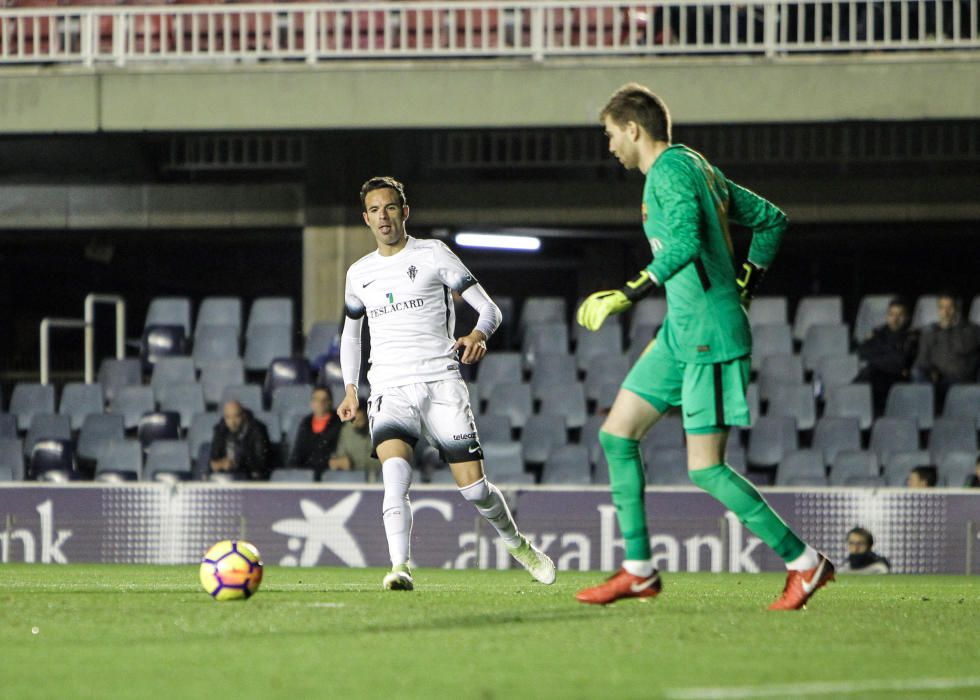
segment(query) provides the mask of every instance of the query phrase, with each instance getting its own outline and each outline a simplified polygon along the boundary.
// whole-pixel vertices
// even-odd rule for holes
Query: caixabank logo
[[[73,534],[72,529],[60,529],[55,526],[55,516],[53,502],[49,499],[37,504],[34,509],[38,517],[36,524],[21,518],[12,517],[9,513],[4,519],[4,528],[0,533],[0,559],[3,563],[14,562],[37,563],[69,563],[63,548]]]

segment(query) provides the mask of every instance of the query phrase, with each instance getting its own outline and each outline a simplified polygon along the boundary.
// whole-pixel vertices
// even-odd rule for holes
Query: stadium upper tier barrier
[[[219,4],[89,7],[41,7],[46,0],[17,0],[32,7],[0,10],[0,63],[124,64],[136,61],[296,60],[310,62],[345,59],[524,57],[538,60],[566,56],[689,55],[735,54],[773,57],[793,53],[920,51],[980,48],[980,0],[894,0],[850,2],[827,0],[780,2],[772,0],[675,0],[663,3],[581,2],[446,2]]]

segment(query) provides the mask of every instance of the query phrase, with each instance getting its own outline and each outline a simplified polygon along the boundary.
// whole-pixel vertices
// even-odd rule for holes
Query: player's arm
[[[466,364],[477,363],[486,353],[486,341],[499,326],[502,319],[501,311],[462,262],[446,245],[441,242],[433,248],[433,263],[439,277],[451,290],[461,295],[464,301],[477,311],[479,318],[473,330],[467,335],[457,339],[453,350],[463,349],[460,362]]]
[[[727,182],[730,194],[729,213],[729,220],[751,229],[752,235],[748,257],[739,268],[736,281],[742,303],[747,307],[759,284],[766,269],[772,264],[788,224],[788,220],[784,212],[770,202],[751,191],[729,180]]]
[[[345,321],[340,344],[340,360],[342,377],[345,387],[345,396],[336,410],[341,420],[345,422],[354,418],[358,404],[358,386],[360,375],[362,325],[365,313],[365,305],[352,291],[349,274],[348,274],[345,293]]]

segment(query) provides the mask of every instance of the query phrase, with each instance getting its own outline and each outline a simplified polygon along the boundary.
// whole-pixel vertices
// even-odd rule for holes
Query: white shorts
[[[443,459],[450,464],[482,459],[483,455],[466,385],[462,379],[448,379],[437,381],[405,385],[372,391],[368,404],[368,415],[373,448],[390,439],[402,440],[413,447],[423,435],[440,453]]]

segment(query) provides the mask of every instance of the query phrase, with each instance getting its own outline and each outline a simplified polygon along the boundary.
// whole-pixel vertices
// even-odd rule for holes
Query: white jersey
[[[441,241],[429,239],[419,240],[408,235],[405,247],[394,255],[385,257],[374,251],[356,262],[348,269],[345,292],[345,312],[349,319],[367,319],[372,340],[368,380],[373,390],[460,377],[454,346],[455,313],[451,290],[461,294],[477,282],[455,254]]]

